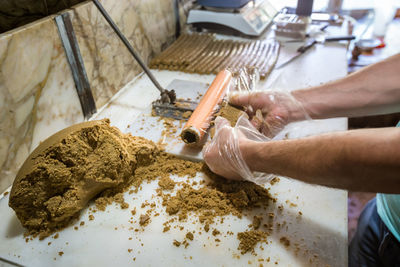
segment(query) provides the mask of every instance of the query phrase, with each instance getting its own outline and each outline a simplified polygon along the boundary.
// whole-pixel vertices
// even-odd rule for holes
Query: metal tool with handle
[[[92,0],[95,5],[117,35],[127,48],[131,54],[139,64],[150,79],[155,86],[160,91],[161,97],[160,101],[163,103],[174,103],[176,99],[176,95],[174,90],[169,91],[163,88],[156,79],[153,75],[150,70],[137,53],[124,35],[121,31],[98,0]]]
[[[348,36],[343,36],[327,37],[322,40],[311,38],[307,40],[306,44],[305,44],[297,49],[297,54],[292,57],[286,61],[275,67],[275,69],[279,69],[282,68],[292,62],[303,54],[308,50],[318,43],[331,42],[347,40],[346,41],[354,40],[356,36],[350,35]]]

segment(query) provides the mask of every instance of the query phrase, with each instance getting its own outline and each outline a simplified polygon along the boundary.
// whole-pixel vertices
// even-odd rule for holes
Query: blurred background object
[[[1,0],[0,3],[1,7],[0,18],[0,33],[7,31],[26,24],[47,16],[53,14],[77,4],[85,0]]]

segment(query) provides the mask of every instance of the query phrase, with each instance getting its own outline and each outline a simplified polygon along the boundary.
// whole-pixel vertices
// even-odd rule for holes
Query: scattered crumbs
[[[118,230],[118,227],[115,227],[114,230]]]
[[[132,237],[129,237],[128,240],[132,240]]]
[[[10,193],[7,191],[6,192],[5,191],[3,195],[4,197],[8,195]]]
[[[134,262],[136,259],[136,257],[134,257],[133,260]]]
[[[59,236],[59,234],[57,232],[53,237],[53,239],[57,239]]]
[[[186,234],[186,238],[192,241],[194,238],[194,237],[193,233],[189,232]]]
[[[286,237],[281,237],[280,239],[280,243],[282,243],[285,247],[289,247],[290,245],[290,240]]]
[[[131,253],[133,250],[134,249],[128,249],[128,253]]]
[[[48,246],[52,245],[51,244],[51,242],[48,242]]]
[[[76,226],[75,225],[74,230],[78,230],[79,228],[80,227]]]
[[[57,255],[61,256],[65,253],[61,251],[57,253],[59,254]]]
[[[174,240],[173,243],[174,246],[179,247],[180,247],[181,244],[182,243],[176,240]]]
[[[209,232],[209,230],[210,228],[208,223],[204,226],[204,230],[207,232]]]
[[[221,242],[220,239],[216,238],[218,239],[215,239],[215,242]]]
[[[258,230],[248,230],[250,231],[240,232],[236,235],[240,242],[238,248],[241,252],[241,254],[244,254],[248,252],[254,252],[254,249],[256,245],[260,242],[266,242],[267,236],[268,236],[267,232],[262,231]]]
[[[91,213],[89,216],[89,220],[91,221],[94,220],[94,217]]]
[[[274,213],[268,213],[268,217],[272,219],[276,216],[275,215]]]
[[[300,210],[298,213],[301,217],[303,214]]]
[[[80,226],[84,226],[85,222],[83,221],[81,221],[80,224]]]

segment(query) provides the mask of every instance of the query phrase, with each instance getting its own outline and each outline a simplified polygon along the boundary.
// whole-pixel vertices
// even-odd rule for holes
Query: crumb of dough
[[[150,221],[150,216],[147,214],[144,214],[140,215],[139,223],[141,226],[145,226],[148,225],[151,220]]]
[[[61,256],[65,253],[61,251],[57,253],[59,254],[57,255]]]
[[[80,226],[84,226],[85,222],[83,221],[81,221],[80,224]]]
[[[216,236],[220,234],[220,231],[216,229],[214,229],[212,233],[213,236]]]
[[[159,180],[158,185],[164,190],[171,190],[175,187],[175,183],[171,178],[167,176],[164,176]]]
[[[193,241],[194,237],[193,233],[189,232],[187,232],[186,237],[188,239],[192,241]]]
[[[263,218],[264,217],[260,216],[257,215],[253,217],[253,221],[251,226],[256,230],[260,227],[260,226],[262,222]]]
[[[183,119],[187,119],[192,115],[192,111],[184,111],[186,112],[182,113],[182,117]]]
[[[176,240],[174,240],[173,243],[174,246],[179,247],[181,244],[182,243]]]
[[[272,179],[271,180],[269,183],[272,185],[273,185],[279,182],[280,180],[280,178],[279,177],[275,177]]]
[[[237,236],[240,242],[238,248],[241,252],[241,254],[245,254],[248,252],[254,252],[255,247],[258,243],[262,242],[266,242],[267,236],[268,236],[267,232],[262,231],[258,230],[248,230],[250,231],[240,232],[237,235]]]
[[[91,221],[94,220],[95,216],[94,218],[94,215],[90,214],[89,217],[90,222]]]
[[[221,105],[220,109],[215,115],[215,117],[220,116],[228,120],[229,121],[231,126],[233,127],[236,125],[237,121],[241,115],[243,115],[247,116],[245,112],[242,110],[233,106],[232,106],[226,102],[223,102]],[[210,136],[213,137],[215,133],[215,129],[213,127],[210,132]]]
[[[290,240],[286,237],[281,237],[280,239],[280,243],[282,243],[285,247],[289,247],[290,245]]]

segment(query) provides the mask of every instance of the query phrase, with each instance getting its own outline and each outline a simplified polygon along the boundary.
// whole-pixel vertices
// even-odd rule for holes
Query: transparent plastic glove
[[[220,116],[215,119],[215,130],[216,130],[213,140],[203,148],[203,156],[206,163],[213,172],[222,176],[228,179],[239,180],[248,180],[260,184],[264,184],[275,176],[262,173],[252,172],[246,162],[242,155],[241,149],[246,143],[251,141],[262,142],[269,141],[270,139],[258,131],[249,121],[246,116],[241,116],[238,120],[235,127],[231,127],[229,122]]]
[[[229,98],[230,104],[243,107],[249,116],[250,120],[254,127],[266,136],[272,137],[279,133],[285,126],[291,122],[307,119],[310,119],[302,104],[289,93],[276,91],[258,91],[248,92],[244,91],[230,93]]]

